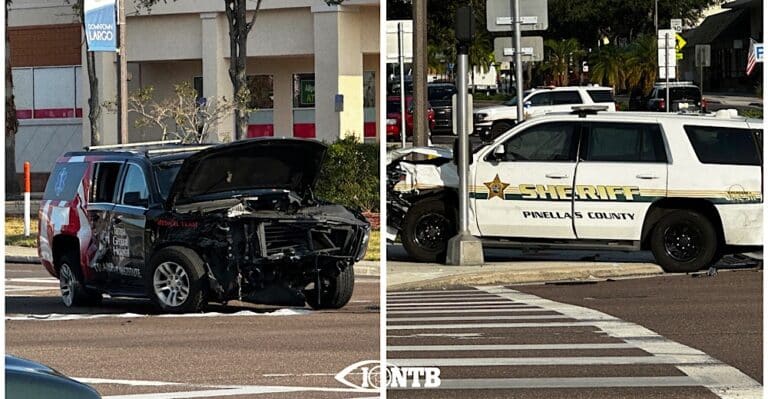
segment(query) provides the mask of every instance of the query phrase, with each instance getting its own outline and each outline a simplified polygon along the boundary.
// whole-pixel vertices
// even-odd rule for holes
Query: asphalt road
[[[357,277],[354,297],[345,308],[337,311],[312,311],[308,309],[265,307],[239,303],[226,307],[213,305],[207,313],[184,317],[160,315],[149,302],[124,299],[105,299],[103,305],[97,308],[66,309],[59,299],[57,282],[38,265],[7,264],[6,273],[6,353],[38,361],[92,385],[106,398],[153,399],[192,397],[346,398],[377,397],[376,393],[355,390],[335,381],[334,376],[348,366],[359,361],[379,359],[379,278]],[[145,396],[165,392],[169,395]],[[347,379],[355,381],[354,373]]]
[[[441,389],[388,390],[389,398],[712,398],[725,397],[758,398],[762,390],[762,270],[721,271],[716,277],[674,275],[577,285],[536,285],[505,287],[464,287],[454,290],[388,293],[388,362],[400,366],[440,366]]]

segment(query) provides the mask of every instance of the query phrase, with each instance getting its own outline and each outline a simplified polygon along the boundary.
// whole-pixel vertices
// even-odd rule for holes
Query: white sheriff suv
[[[612,88],[593,85],[587,86],[549,87],[540,87],[524,92],[524,111],[525,119],[552,112],[569,112],[573,106],[582,105],[603,105],[608,107],[608,111],[616,111],[616,105]],[[517,124],[517,99],[516,97],[500,105],[475,109],[473,113],[474,133],[490,133],[491,137],[496,137],[505,132]]]
[[[670,272],[690,272],[710,267],[724,254],[762,250],[763,176],[763,121],[738,117],[734,110],[720,110],[716,114],[622,113],[601,112],[583,107],[571,113],[558,113],[532,118],[474,151],[469,171],[469,231],[481,239],[485,247],[544,248],[606,250],[651,250],[658,264]],[[447,240],[455,234],[458,209],[458,178],[451,150],[421,147],[395,151],[388,155],[387,239],[391,241],[399,237],[407,252],[418,261],[441,261],[445,258]],[[412,153],[427,154],[415,158]]]

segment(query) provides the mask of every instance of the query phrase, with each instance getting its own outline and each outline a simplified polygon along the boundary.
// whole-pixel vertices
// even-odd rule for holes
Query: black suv
[[[247,140],[217,146],[143,145],[107,149],[98,147],[85,151],[68,153],[59,158],[49,178],[40,211],[39,250],[42,263],[52,275],[59,278],[63,301],[68,307],[100,302],[103,292],[112,296],[149,297],[166,312],[191,312],[201,310],[208,301],[240,300],[263,304],[304,306],[305,302],[313,308],[340,308],[350,300],[354,285],[353,264],[363,258],[371,226],[359,212],[316,199],[312,192],[326,151],[325,144],[308,140],[270,138]]]
[[[707,112],[707,107],[706,100],[702,99],[702,94],[700,88],[692,83],[688,82],[669,82],[669,97],[670,104],[666,104],[667,87],[666,83],[656,83],[648,98],[645,99],[645,106],[648,111],[666,112],[668,106],[670,112]]]
[[[434,133],[443,134],[454,134],[452,123],[452,96],[458,92],[452,83],[431,83],[427,85],[428,93],[428,100],[435,112],[435,127],[432,129]]]

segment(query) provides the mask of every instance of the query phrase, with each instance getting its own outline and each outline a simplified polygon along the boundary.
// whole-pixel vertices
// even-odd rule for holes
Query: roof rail
[[[166,154],[182,152],[195,151],[203,150],[211,147],[214,145],[202,145],[198,146],[186,146],[170,148],[162,149],[152,149],[147,151],[147,155],[154,154]]]
[[[595,115],[599,112],[607,111],[609,107],[606,105],[577,105],[572,107],[572,111],[571,114],[578,114],[580,118],[584,118],[588,115]]]
[[[128,148],[150,146],[162,145],[171,144],[180,144],[182,140],[175,140],[156,141],[146,142],[141,142],[126,144],[103,145],[93,146],[87,146],[83,148],[87,151],[106,149],[111,149]]]

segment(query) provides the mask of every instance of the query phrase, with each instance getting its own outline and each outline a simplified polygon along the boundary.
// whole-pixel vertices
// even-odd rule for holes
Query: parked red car
[[[387,100],[387,139],[400,140],[401,120],[400,96],[390,96]],[[413,136],[413,120],[414,102],[412,96],[406,96],[406,133],[407,137]],[[435,112],[428,102],[427,118],[428,116],[428,124],[430,131],[435,128]]]

